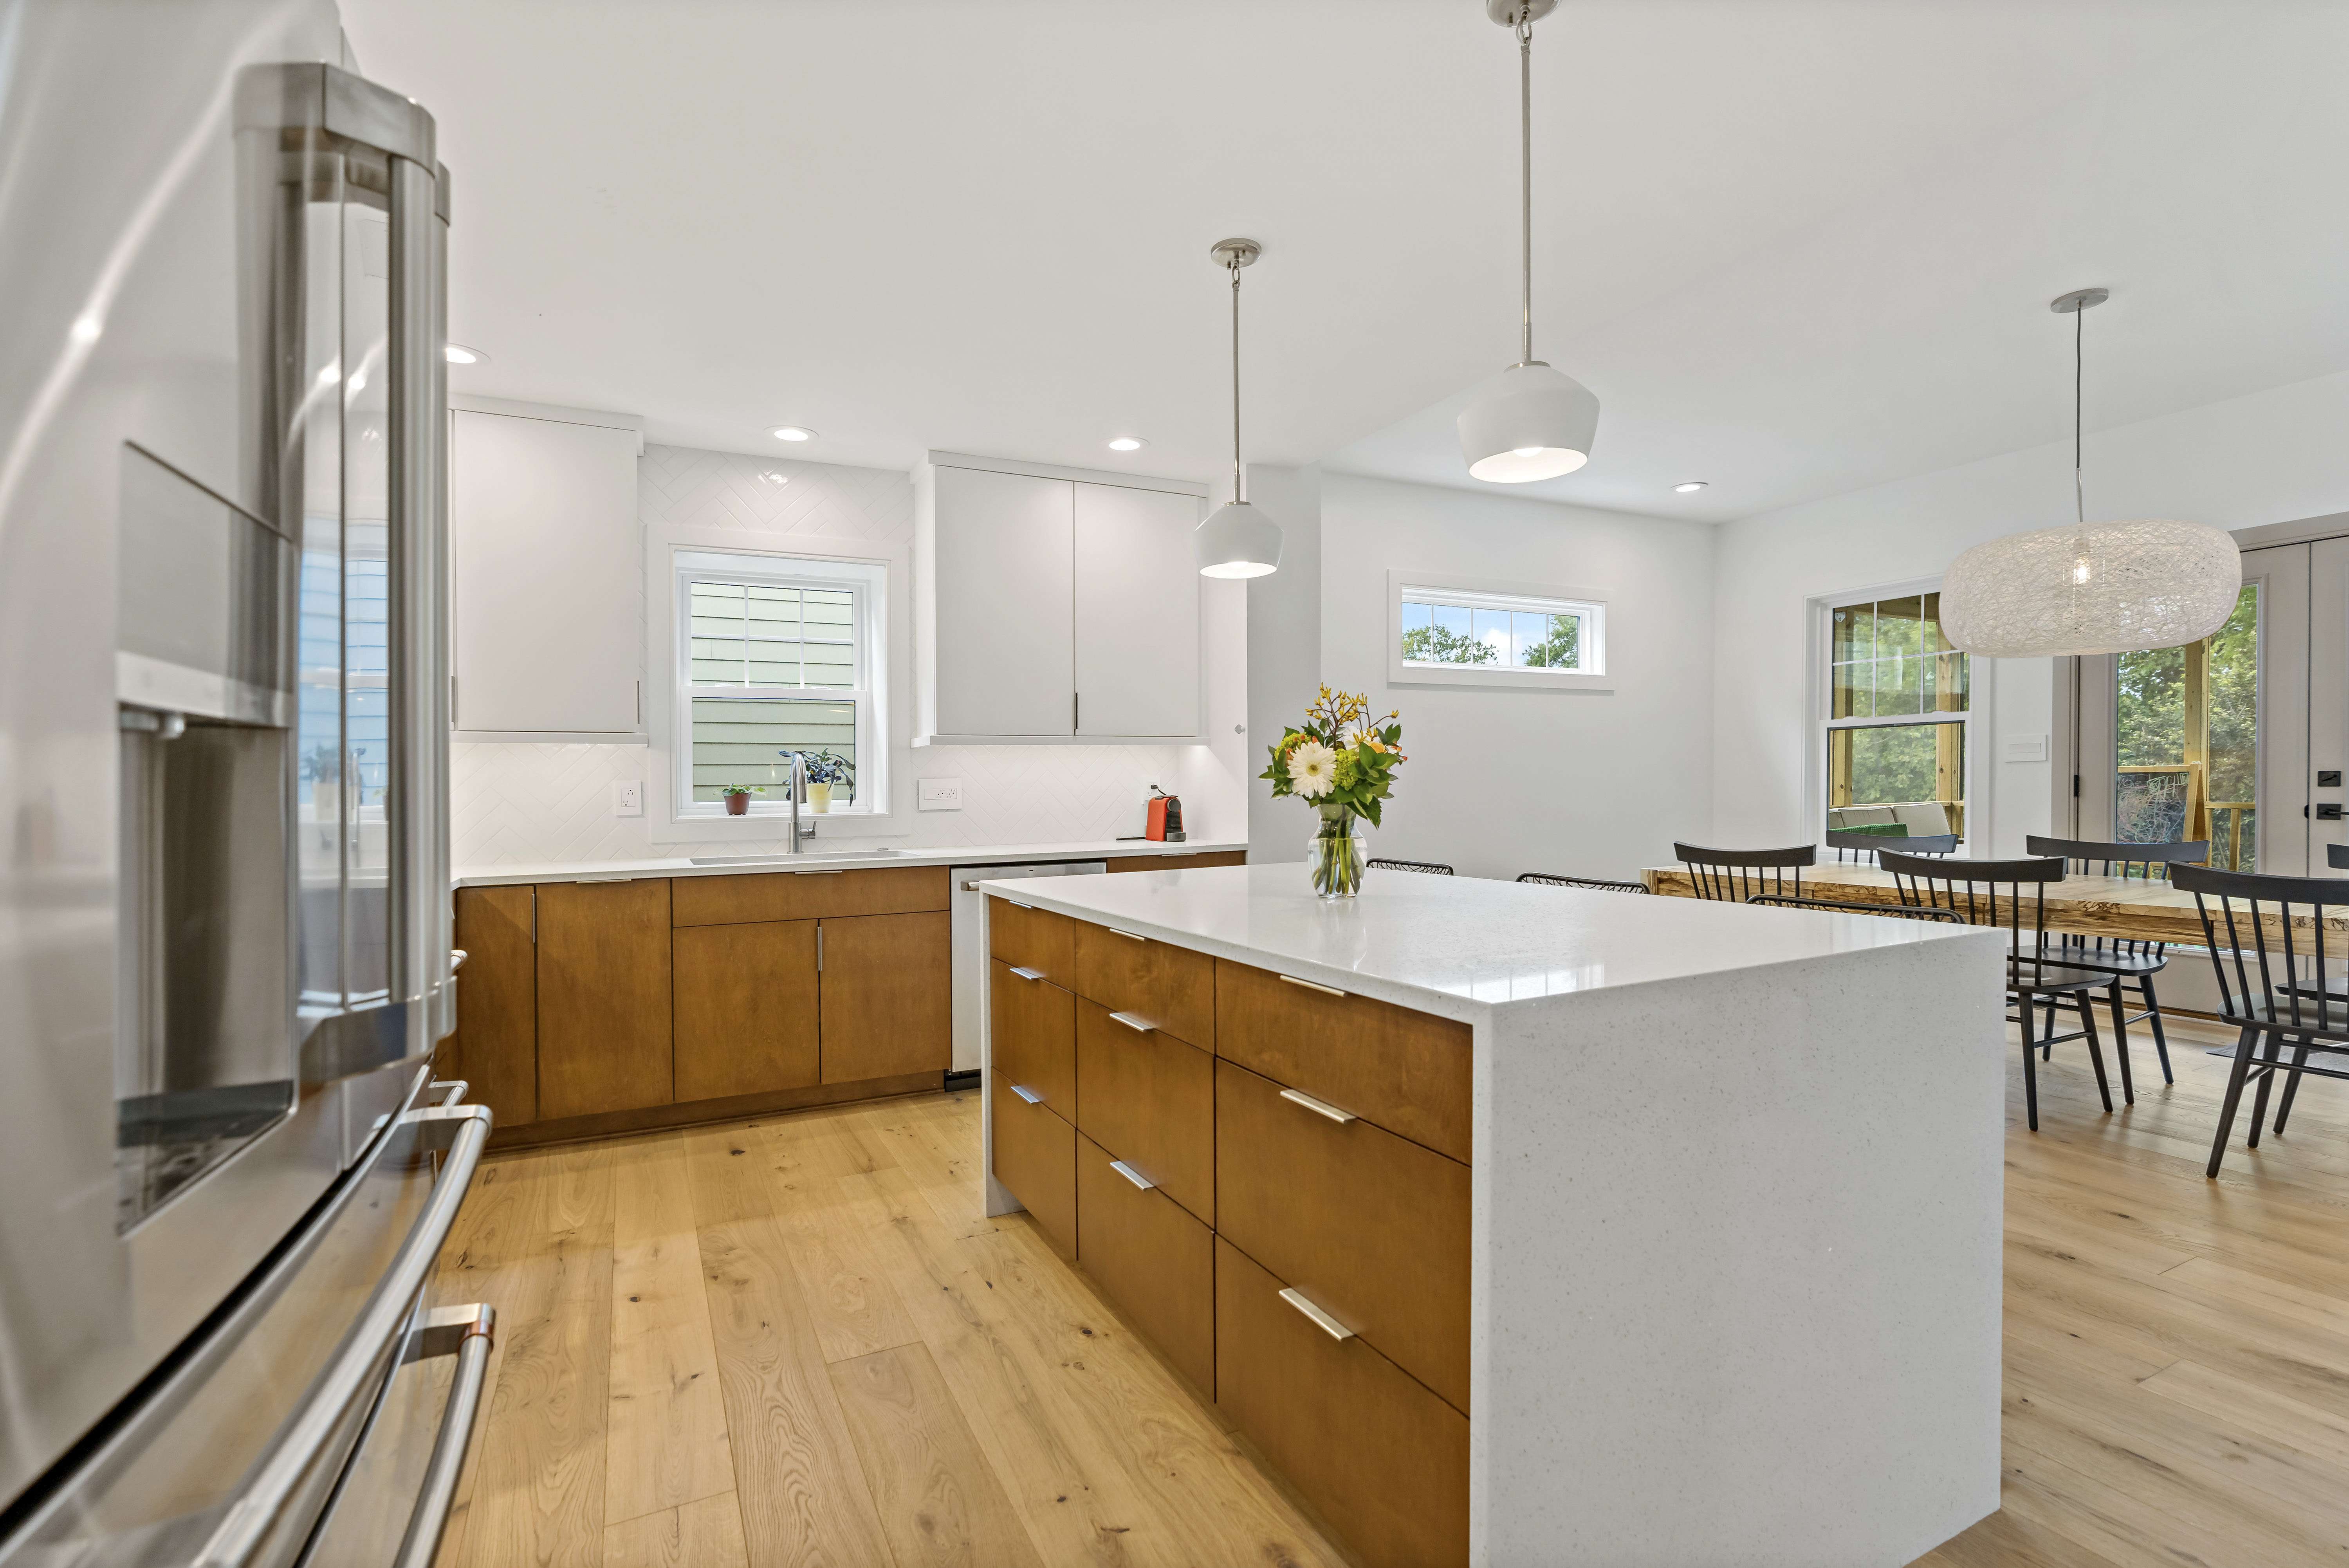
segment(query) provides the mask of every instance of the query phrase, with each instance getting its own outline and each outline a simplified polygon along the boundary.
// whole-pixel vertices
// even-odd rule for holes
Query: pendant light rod
[[[1232,317],[1232,431],[1235,502],[1246,503],[1246,493],[1241,451],[1240,339],[1240,272],[1262,254],[1259,243],[1241,237],[1220,241],[1211,247],[1211,257],[1229,271],[1231,282]]]
[[[1516,30],[1520,50],[1521,119],[1521,221],[1522,332],[1520,364],[1534,364],[1531,314],[1532,272],[1532,218],[1530,59],[1533,18],[1529,7],[1520,10]]]
[[[2084,324],[2080,318],[2086,310],[2107,301],[2110,290],[2100,286],[2075,290],[2058,296],[2050,302],[2051,312],[2075,316],[2075,524],[2085,525],[2083,461]]]

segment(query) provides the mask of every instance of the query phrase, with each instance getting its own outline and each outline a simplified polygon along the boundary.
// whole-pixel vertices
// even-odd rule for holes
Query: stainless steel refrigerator
[[[488,1114],[428,1072],[455,1009],[447,878],[444,282],[450,188],[425,109],[356,74],[331,5],[298,0],[0,0],[0,1564],[424,1563],[437,1546],[481,1391],[492,1325],[485,1309],[427,1306],[424,1287],[488,1136]]]

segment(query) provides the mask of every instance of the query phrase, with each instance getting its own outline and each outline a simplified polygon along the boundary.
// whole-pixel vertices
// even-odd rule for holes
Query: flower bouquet
[[[1270,750],[1270,764],[1260,776],[1272,782],[1274,796],[1296,795],[1315,805],[1321,819],[1309,853],[1314,891],[1326,899],[1352,898],[1360,891],[1367,847],[1356,826],[1365,816],[1374,827],[1381,821],[1381,802],[1392,793],[1395,768],[1408,759],[1396,748],[1402,731],[1395,711],[1371,721],[1364,695],[1332,691],[1326,684],[1300,726],[1288,728]]]

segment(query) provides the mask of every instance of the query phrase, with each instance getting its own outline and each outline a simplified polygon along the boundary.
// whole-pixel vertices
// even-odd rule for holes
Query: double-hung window
[[[1970,743],[1970,656],[1953,649],[1940,628],[1938,593],[1926,593],[1828,605],[1826,828],[1898,839],[1966,834],[1967,781]]]
[[[750,815],[779,815],[786,809],[792,753],[802,753],[813,774],[833,772],[832,811],[874,811],[886,796],[878,772],[885,755],[878,709],[885,570],[879,564],[811,557],[679,551],[675,557],[678,691],[675,704],[675,797],[678,817],[722,816],[729,790],[751,790]]]

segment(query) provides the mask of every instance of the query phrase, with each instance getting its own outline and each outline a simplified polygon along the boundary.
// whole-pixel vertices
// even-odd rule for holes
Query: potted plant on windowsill
[[[727,814],[737,816],[747,815],[750,795],[764,793],[763,788],[758,786],[727,785],[720,790]]]
[[[835,789],[844,785],[854,790],[854,765],[848,758],[828,749],[802,754],[811,812],[826,815],[831,810]]]
[[[1391,794],[1395,768],[1408,759],[1398,749],[1401,730],[1396,712],[1371,721],[1364,695],[1331,691],[1325,684],[1301,726],[1288,728],[1270,750],[1270,765],[1260,776],[1272,782],[1274,796],[1297,795],[1315,805],[1321,820],[1309,848],[1313,888],[1324,899],[1351,898],[1358,894],[1365,870],[1366,846],[1355,824],[1365,816],[1374,827],[1381,822],[1381,802]]]

